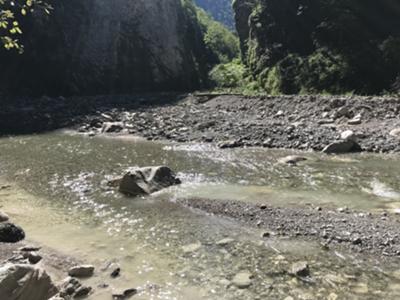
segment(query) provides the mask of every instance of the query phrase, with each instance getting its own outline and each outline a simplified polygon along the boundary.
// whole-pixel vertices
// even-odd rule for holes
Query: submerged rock
[[[308,159],[306,158],[301,156],[291,155],[283,158],[281,158],[277,161],[282,164],[296,165],[298,162],[305,161]]]
[[[337,141],[330,144],[323,149],[322,152],[329,154],[340,154],[354,152],[358,152],[362,150],[360,145],[356,142],[352,140],[343,140],[341,141]]]
[[[48,299],[55,295],[58,291],[56,287],[53,283],[49,275],[43,269],[28,265],[16,264],[18,265],[10,264],[0,267],[0,299],[9,300],[43,300]]]
[[[0,242],[9,243],[15,243],[24,239],[25,237],[25,233],[22,228],[16,225],[6,222],[8,223],[0,223]]]
[[[133,196],[144,195],[153,193],[161,190],[170,186],[179,184],[182,182],[176,176],[173,171],[169,168],[165,166],[157,166],[155,167],[149,167],[134,169],[128,172],[122,179],[119,184],[119,191],[125,194]]]
[[[90,265],[79,265],[81,266],[76,266],[71,268],[68,272],[68,275],[74,277],[89,277],[93,275],[94,271],[94,266]]]

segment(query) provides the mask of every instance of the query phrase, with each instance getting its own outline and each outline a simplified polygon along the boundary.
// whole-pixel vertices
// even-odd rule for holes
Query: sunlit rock
[[[0,268],[0,299],[9,300],[41,300],[48,299],[55,295],[58,291],[48,274],[43,269],[27,265],[22,265],[6,264]]]
[[[176,176],[173,171],[169,168],[165,166],[158,166],[154,167],[149,167],[133,169],[128,172],[122,179],[119,184],[119,191],[125,194],[133,196],[144,195],[153,193],[174,185],[180,184],[182,182]]]

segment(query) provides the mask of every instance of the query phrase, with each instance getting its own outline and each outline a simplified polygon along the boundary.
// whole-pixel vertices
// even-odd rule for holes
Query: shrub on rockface
[[[229,63],[224,64],[220,64],[213,68],[213,69],[210,73],[210,79],[215,87],[220,88],[239,88],[244,83],[245,79],[245,66],[241,63],[239,59],[237,59]]]
[[[322,0],[318,1],[300,0],[236,0],[234,6],[244,60],[254,78],[263,85],[266,90],[283,93],[308,92],[318,92],[339,93],[354,92],[364,94],[380,93],[391,88],[399,74],[400,66],[398,62],[400,54],[398,49],[400,34],[400,2],[396,0]]]

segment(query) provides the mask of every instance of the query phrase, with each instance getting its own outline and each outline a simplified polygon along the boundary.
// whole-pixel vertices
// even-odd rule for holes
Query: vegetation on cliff
[[[243,61],[260,89],[272,94],[323,93],[344,93],[351,92],[363,94],[374,94],[389,91],[393,88],[400,73],[400,2],[396,0],[384,0],[380,1],[370,0],[329,0],[313,1],[303,0],[297,1],[283,0],[235,0],[234,6],[239,37],[240,36]]]
[[[196,4],[207,12],[217,21],[225,25],[229,29],[233,31],[235,27],[234,16],[232,6],[232,0],[195,0]]]

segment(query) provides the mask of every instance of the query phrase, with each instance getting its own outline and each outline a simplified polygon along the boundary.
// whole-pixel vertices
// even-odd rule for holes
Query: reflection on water
[[[342,253],[326,252],[317,245],[278,238],[262,240],[257,230],[244,228],[232,221],[214,217],[180,207],[172,201],[174,197],[199,196],[271,203],[277,205],[302,205],[307,204],[354,207],[368,209],[397,208],[399,187],[398,157],[380,157],[372,155],[356,155],[340,157],[330,157],[312,153],[302,154],[310,159],[299,166],[291,167],[277,163],[278,159],[291,153],[287,151],[272,151],[261,149],[239,149],[222,151],[207,145],[170,145],[123,139],[86,138],[61,134],[44,135],[1,139],[0,144],[0,171],[5,178],[18,184],[12,191],[0,191],[0,203],[27,231],[28,237],[70,254],[75,255],[98,266],[99,272],[89,283],[95,286],[106,281],[111,287],[105,290],[97,289],[93,299],[108,299],[112,288],[142,287],[142,294],[135,299],[283,299],[289,295],[297,299],[341,299],[346,295],[352,295],[354,299],[378,298],[397,299],[400,295],[400,281],[395,266],[388,265],[384,267],[379,263]],[[117,193],[105,184],[107,178],[121,174],[128,166],[167,165],[179,172],[184,185],[171,188],[146,198],[130,199]],[[289,275],[287,271],[292,263],[304,259],[310,264],[312,276],[306,283]],[[245,271],[253,275],[252,284],[248,289],[240,290],[230,283],[237,273]],[[107,272],[100,269],[111,262],[119,263],[123,269],[121,278],[111,280]],[[232,238],[232,242],[222,245],[217,243],[224,238]]]

